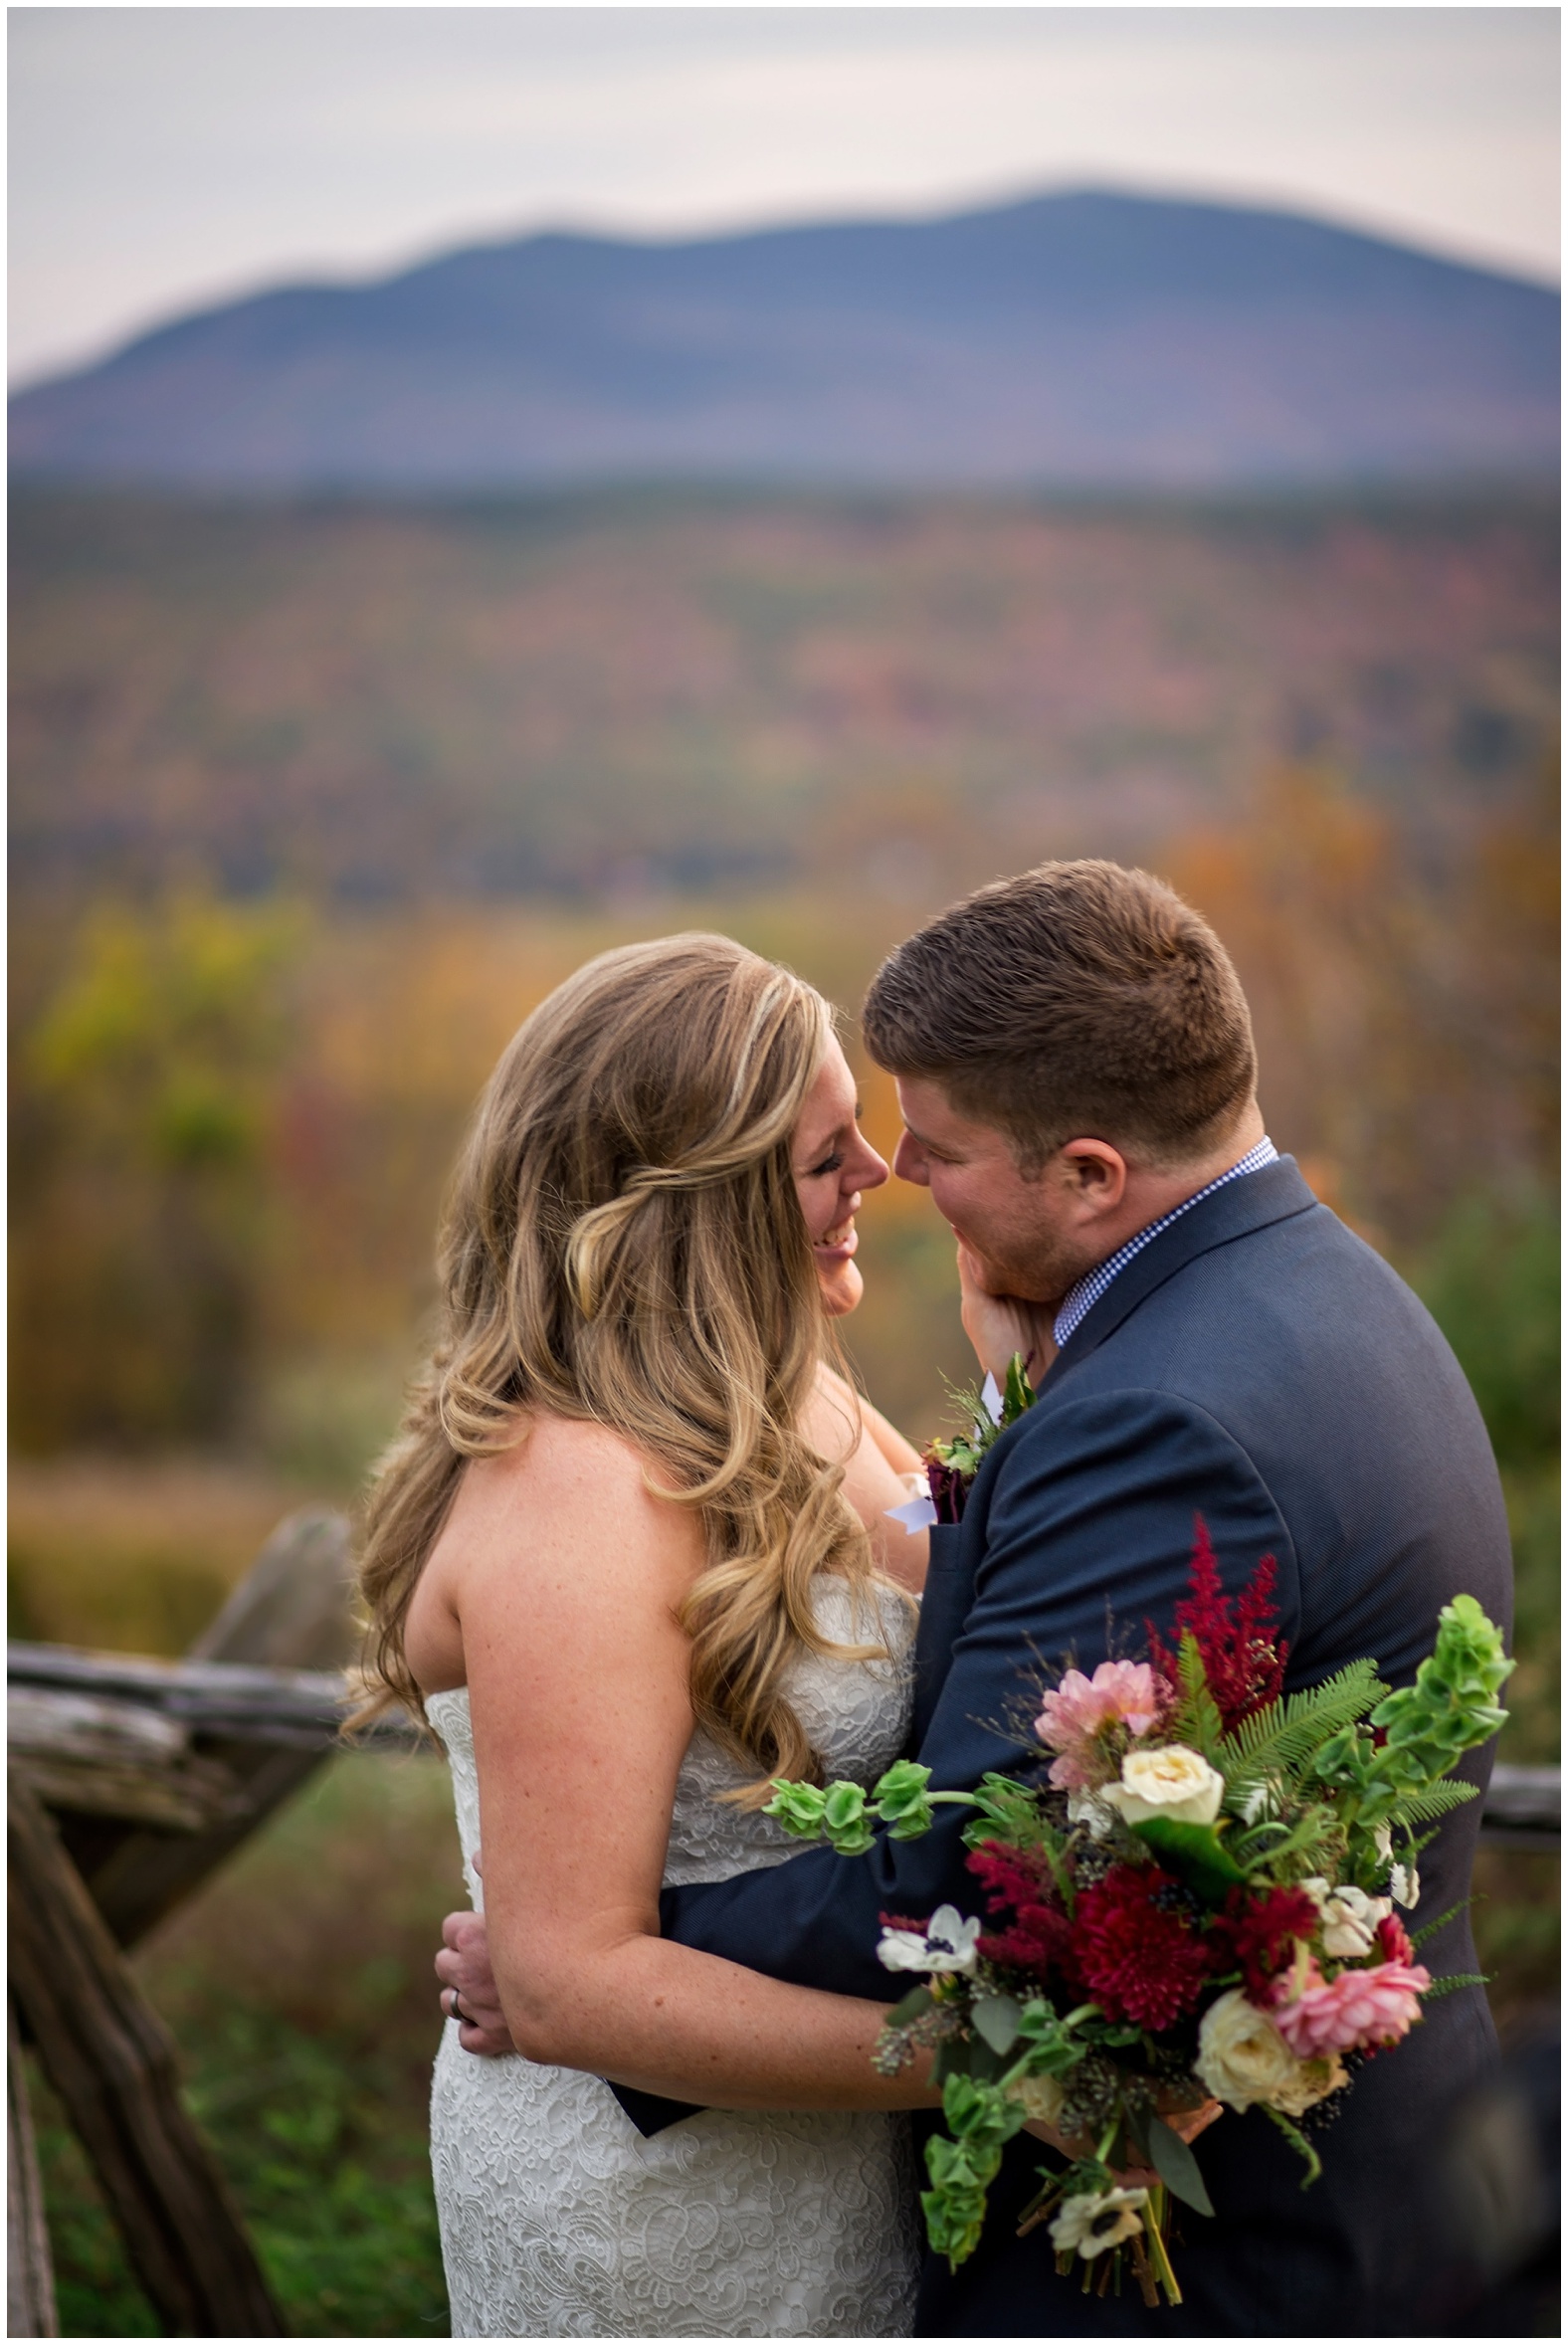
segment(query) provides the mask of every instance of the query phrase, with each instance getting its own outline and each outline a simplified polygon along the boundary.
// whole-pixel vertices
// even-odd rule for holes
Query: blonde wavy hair
[[[378,1466],[367,1502],[359,1584],[368,1615],[365,1719],[397,1701],[424,1715],[403,1646],[413,1589],[447,1517],[467,1460],[513,1447],[536,1410],[613,1427],[642,1454],[649,1489],[699,1514],[707,1559],[679,1614],[690,1644],[690,1697],[697,1722],[764,1780],[741,1797],[762,1800],[770,1775],[820,1776],[820,1761],[785,1692],[787,1668],[802,1649],[843,1659],[879,1657],[884,1645],[838,1646],[816,1628],[812,1581],[827,1570],[849,1582],[862,1621],[874,1574],[868,1536],[842,1494],[843,1463],[821,1460],[800,1431],[829,1330],[791,1171],[791,1138],[834,1032],[829,1004],[800,979],[722,936],[691,933],[603,953],[565,982],[525,1021],[502,1056],[478,1108],[449,1196],[440,1241],[442,1310],[433,1354],[413,1386],[400,1436]]]

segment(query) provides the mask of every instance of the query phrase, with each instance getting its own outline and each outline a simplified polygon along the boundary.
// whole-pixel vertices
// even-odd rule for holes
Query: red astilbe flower
[[[1264,1557],[1233,1608],[1224,1590],[1210,1535],[1202,1515],[1194,1515],[1195,1539],[1189,1582],[1192,1594],[1176,1604],[1174,1615],[1177,1651],[1166,1646],[1152,1623],[1145,1621],[1151,1661],[1175,1688],[1179,1688],[1178,1654],[1181,1635],[1191,1633],[1202,1657],[1207,1680],[1227,1733],[1247,1716],[1279,1698],[1289,1645],[1274,1638],[1277,1616],[1274,1603],[1276,1563],[1273,1554]]]
[[[1073,1947],[1081,1981],[1109,2020],[1128,2020],[1155,2033],[1168,2027],[1194,2007],[1214,1968],[1214,1954],[1184,1908],[1175,1878],[1156,1864],[1118,1864],[1079,1896],[1073,1929]]]
[[[1318,1908],[1310,1895],[1300,1888],[1274,1886],[1258,1895],[1238,1886],[1229,1892],[1224,1912],[1212,1921],[1208,1935],[1220,1968],[1240,1967],[1248,1994],[1255,2002],[1266,2002],[1270,1983],[1292,1965],[1296,1940],[1310,1940],[1319,1922]]]
[[[987,1961],[1040,1976],[1053,1971],[1077,1985],[1071,1924],[1054,1900],[1056,1892],[1049,1865],[1041,1852],[1018,1850],[995,1842],[980,1845],[966,1859],[967,1867],[986,1885],[988,1912],[1002,1918],[1012,1909],[1012,1923],[977,1940],[977,1950]]]

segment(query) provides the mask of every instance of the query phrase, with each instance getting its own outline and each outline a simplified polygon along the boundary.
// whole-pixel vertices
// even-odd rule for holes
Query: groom
[[[1510,1551],[1497,1476],[1474,1402],[1439,1330],[1392,1270],[1321,1206],[1263,1131],[1249,1012],[1230,960],[1206,924],[1157,879],[1101,862],[1058,863],[979,890],[900,945],[876,976],[863,1013],[867,1048],[896,1077],[905,1126],[894,1169],[925,1187],[971,1258],[970,1331],[996,1364],[1016,1347],[1050,1362],[1033,1407],[990,1450],[957,1529],[936,1533],[919,1634],[913,1743],[938,1788],[963,1788],[1021,1761],[1007,1730],[1035,1655],[1093,1669],[1114,1628],[1123,1645],[1168,1624],[1185,1590],[1196,1515],[1203,1515],[1231,1592],[1273,1554],[1289,1688],[1319,1681],[1363,1654],[1404,1683],[1433,1643],[1440,1606],[1464,1589],[1506,1624]],[[1015,2236],[1042,2154],[1026,2136],[1009,2145],[980,2249],[955,2275],[928,2257],[916,2331],[934,2336],[1418,2333],[1443,2327],[1409,2258],[1409,2179],[1452,2097],[1495,2054],[1484,1995],[1472,1986],[1440,1999],[1396,2054],[1368,2062],[1323,2143],[1323,2178],[1303,2195],[1298,2161],[1260,2111],[1225,2114],[1202,2145],[1215,2219],[1186,2218],[1177,2263],[1186,2304],[1149,2313],[1131,2297],[1096,2299],[1059,2275],[1041,2235]],[[666,1891],[665,1934],[779,1978],[888,2000],[876,1955],[881,1914],[984,1909],[960,1841],[961,1810],[924,1838],[850,1862],[821,1850],[735,1880]],[[1475,1803],[1449,1816],[1422,1861],[1419,1924],[1465,1900],[1478,1822]],[[438,1965],[476,2015],[492,2002],[478,1924],[462,1922]],[[1435,1976],[1476,1968],[1463,1912],[1421,1949]],[[645,2132],[677,2119],[678,2106],[621,2094]],[[1461,1771],[1483,1783],[1489,1750]]]

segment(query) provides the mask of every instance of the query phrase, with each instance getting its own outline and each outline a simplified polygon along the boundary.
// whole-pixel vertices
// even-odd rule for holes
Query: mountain
[[[1280,212],[1078,191],[929,222],[836,224],[659,245],[554,233],[461,251],[376,284],[290,287],[174,321],[89,369],[27,389],[10,402],[12,475],[213,489],[457,490],[669,477],[780,483],[1189,488],[1552,474],[1558,463],[1559,298],[1555,291]]]

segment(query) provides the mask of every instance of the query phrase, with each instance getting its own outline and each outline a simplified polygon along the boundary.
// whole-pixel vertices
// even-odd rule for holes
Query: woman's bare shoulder
[[[583,1477],[597,1481],[608,1475],[611,1487],[629,1489],[643,1486],[649,1461],[629,1438],[599,1421],[566,1417],[541,1410],[518,1414],[513,1440],[491,1456],[471,1462],[471,1473],[476,1466],[502,1488],[516,1481],[528,1483]]]
[[[649,1483],[660,1478],[657,1466],[625,1436],[602,1424],[538,1412],[519,1423],[516,1439],[504,1449],[468,1461],[456,1500],[431,1562],[465,1573],[494,1556],[512,1558],[522,1554],[605,1556],[606,1542],[632,1540],[645,1558],[686,1569],[703,1544],[695,1512],[655,1494]]]
[[[704,1562],[701,1526],[692,1510],[656,1497],[647,1486],[647,1461],[632,1443],[607,1427],[540,1414],[504,1449],[467,1462],[448,1517],[413,1594],[406,1629],[406,1646],[415,1676],[428,1693],[464,1683],[468,1674],[467,1636],[482,1625],[491,1636],[522,1607],[528,1621],[556,1620],[575,1645],[583,1641],[582,1610],[646,1635],[660,1635]]]

